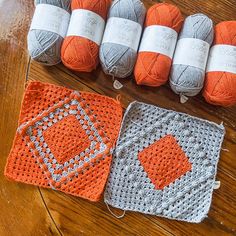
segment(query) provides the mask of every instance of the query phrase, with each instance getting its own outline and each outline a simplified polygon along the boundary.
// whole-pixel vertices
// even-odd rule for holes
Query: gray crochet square
[[[117,208],[161,216],[168,218],[190,222],[200,222],[207,216],[211,203],[217,168],[221,147],[224,138],[225,130],[223,125],[218,125],[212,122],[193,117],[186,114],[159,108],[155,106],[137,102],[132,102],[128,108],[125,114],[113,159],[111,170],[104,196],[106,203]],[[171,181],[162,188],[157,188],[155,184],[150,177],[152,173],[148,173],[139,159],[139,155],[142,151],[151,146],[166,136],[171,136],[182,151],[185,159],[180,158],[180,163],[172,168],[176,171],[181,168],[182,159],[189,162],[191,169],[179,175],[176,179]],[[146,161],[155,164],[154,156],[148,155]],[[166,166],[164,159],[157,163]],[[152,171],[156,172],[156,165]],[[161,180],[166,181],[167,177]],[[160,175],[160,171],[156,176]]]

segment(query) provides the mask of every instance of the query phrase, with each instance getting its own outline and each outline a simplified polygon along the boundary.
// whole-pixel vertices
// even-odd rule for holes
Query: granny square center
[[[43,133],[44,138],[48,146],[56,159],[58,163],[62,164],[67,161],[68,161],[75,156],[80,154],[81,152],[85,151],[85,149],[90,147],[91,142],[88,136],[82,126],[78,120],[74,115],[69,115],[71,116],[66,117],[49,128],[45,131]]]
[[[138,154],[138,158],[148,176],[151,181],[155,186],[155,189],[160,190],[164,189],[168,185],[176,180],[186,173],[191,170],[192,166],[188,158],[182,149],[177,142],[173,135],[166,135],[166,136],[158,140],[143,150]]]

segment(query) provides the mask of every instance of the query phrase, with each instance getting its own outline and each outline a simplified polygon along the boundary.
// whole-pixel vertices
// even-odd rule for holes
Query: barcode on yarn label
[[[67,34],[67,36],[78,36],[86,38],[94,42],[98,45],[100,46],[103,35],[105,26],[105,22],[103,18],[97,14],[91,11],[82,9],[76,9],[78,10],[73,10]]]
[[[223,72],[227,72],[236,74],[236,46],[226,45],[216,45],[211,48],[207,65],[207,72],[218,72],[216,71]]]
[[[144,31],[140,47],[139,52],[150,52],[159,53],[167,56],[172,59],[173,57],[178,35],[176,31],[168,27],[156,25],[151,25],[153,26],[148,26]]]
[[[65,10],[56,6],[51,5],[47,4],[40,4],[38,5],[37,5],[35,10],[31,25],[30,30],[43,30],[51,32],[58,34],[62,37],[64,38],[66,35],[70,19],[70,14]]]
[[[139,45],[142,29],[141,25],[133,21],[126,19],[115,17],[111,17],[110,19],[109,17],[102,42],[103,43],[112,43],[122,45],[131,48],[135,51],[137,51]]]
[[[195,67],[200,69],[204,71],[206,70],[207,59],[208,59],[210,45],[206,42],[202,40],[198,39],[188,38],[183,38],[185,39],[180,39],[177,43],[174,56],[173,63],[173,64],[178,65],[183,65]]]

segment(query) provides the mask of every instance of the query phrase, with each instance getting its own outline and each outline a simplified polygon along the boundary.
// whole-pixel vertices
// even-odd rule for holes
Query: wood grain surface
[[[200,95],[192,99],[184,105],[179,103],[178,96],[173,93],[167,85],[160,88],[152,88],[137,86],[131,77],[123,80],[124,88],[118,92],[112,86],[112,81],[109,76],[105,76],[100,67],[92,73],[75,73],[67,69],[61,64],[50,68],[41,66],[30,60],[27,52],[26,37],[34,8],[32,0],[0,0],[0,135],[0,236],[57,235],[93,235],[98,236],[127,235],[141,235],[145,236],[154,235],[212,235],[217,236],[236,235],[236,107],[228,108],[215,107],[207,104]],[[118,94],[122,95],[122,104],[125,109],[131,101],[138,100],[182,112],[219,123],[224,122],[227,131],[223,146],[227,151],[222,151],[218,168],[217,179],[221,181],[221,188],[214,191],[212,205],[208,217],[201,224],[191,224],[128,211],[123,219],[116,219],[110,214],[103,202],[93,203],[55,191],[7,181],[3,174],[5,163],[11,147],[16,129],[22,96],[26,82],[36,80],[61,85],[74,89],[94,92],[110,96],[115,98]],[[167,2],[177,5],[185,16],[191,14],[199,12],[205,13],[217,23],[224,20],[236,20],[236,0],[168,0]],[[158,1],[144,0],[145,6],[149,7]],[[113,209],[117,213],[121,213],[121,210]]]

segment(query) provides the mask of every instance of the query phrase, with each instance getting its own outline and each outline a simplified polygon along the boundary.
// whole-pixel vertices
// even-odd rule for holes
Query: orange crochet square
[[[101,198],[108,176],[112,158],[111,154],[116,142],[120,128],[122,117],[122,107],[118,101],[108,97],[85,92],[80,92],[57,86],[38,82],[31,82],[27,87],[22,104],[18,127],[13,145],[7,161],[5,170],[5,174],[9,179],[35,185],[42,187],[51,188],[88,199],[92,201],[97,201]]]
[[[146,148],[139,153],[138,158],[151,181],[155,186],[156,189],[161,190],[165,187],[179,178],[187,172],[191,170],[192,166],[188,159],[188,158],[173,136],[171,135],[167,135]]]
[[[91,143],[88,136],[76,117],[71,115],[63,119],[43,132],[43,135],[46,142],[52,153],[56,159],[60,164],[64,162],[69,160],[75,156],[79,154],[89,147]]]

